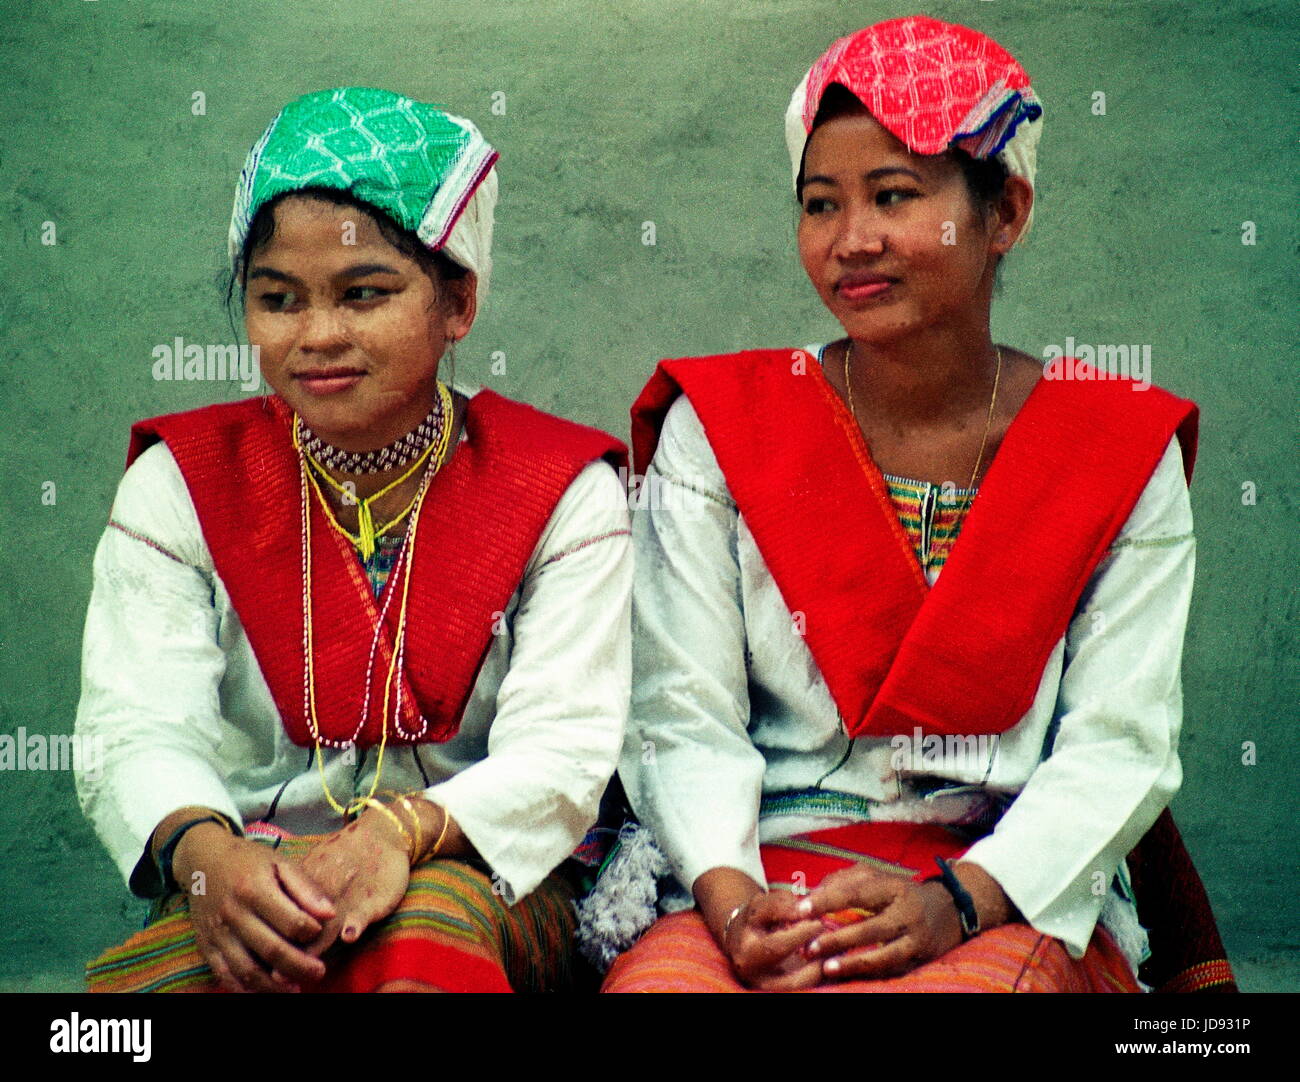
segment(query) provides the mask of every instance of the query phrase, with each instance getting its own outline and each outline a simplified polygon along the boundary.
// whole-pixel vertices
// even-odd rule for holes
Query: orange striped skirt
[[[1140,992],[1126,960],[1105,930],[1098,928],[1083,959],[1072,960],[1061,942],[1022,924],[1009,924],[984,932],[942,956],[898,978],[827,983],[812,992]],[[634,947],[616,960],[603,983],[602,992],[747,992],[734,976],[731,967],[698,913],[694,910],[665,916],[658,920]]]
[[[407,892],[395,911],[351,945],[337,945],[324,955],[328,975],[320,982],[303,990],[319,992],[370,992],[390,981],[415,981],[439,990],[465,992],[547,991],[569,989],[573,978],[573,936],[576,924],[572,890],[560,875],[552,874],[532,894],[507,907],[486,873],[463,861],[438,858],[413,869]],[[123,944],[108,951],[87,966],[87,983],[90,992],[218,992],[217,981],[199,953],[185,895],[170,896],[161,916]],[[300,859],[317,837],[283,837],[278,849],[292,859]]]
[[[1072,959],[1061,942],[1022,924],[1007,924],[982,933],[945,954],[897,978],[830,982],[811,990],[821,992],[1141,992],[1127,960],[1105,928],[1097,927],[1082,960]],[[763,845],[762,856],[770,888],[813,887],[830,871],[864,861],[880,872],[917,880],[933,873],[933,856],[959,857],[967,845],[952,832],[935,824],[861,823]],[[615,960],[601,988],[605,992],[742,992],[748,990],[737,981],[727,960],[698,912],[688,911],[659,918],[635,946]]]

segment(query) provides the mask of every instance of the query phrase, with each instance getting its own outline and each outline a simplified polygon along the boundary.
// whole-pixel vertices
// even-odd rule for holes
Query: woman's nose
[[[312,351],[327,351],[347,344],[346,325],[339,307],[329,303],[311,305],[304,311],[300,326],[299,345],[301,349]]]
[[[869,206],[850,206],[839,216],[838,227],[834,241],[832,254],[841,259],[848,259],[863,255],[877,255],[883,252],[885,247],[885,225]]]

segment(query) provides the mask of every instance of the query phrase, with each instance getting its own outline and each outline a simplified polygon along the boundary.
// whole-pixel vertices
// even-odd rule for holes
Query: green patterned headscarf
[[[486,294],[491,263],[490,250],[497,188],[494,164],[499,156],[470,121],[389,91],[358,86],[313,92],[286,105],[251,149],[239,178],[229,235],[231,265],[238,263],[253,218],[262,205],[282,194],[316,186],[340,189],[385,212],[406,230],[416,233],[430,251],[439,251],[477,275],[480,306]]]

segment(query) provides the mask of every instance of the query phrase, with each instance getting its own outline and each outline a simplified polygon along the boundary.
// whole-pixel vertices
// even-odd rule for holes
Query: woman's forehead
[[[275,230],[262,247],[304,245],[308,246],[347,247],[378,245],[391,248],[374,218],[361,207],[338,203],[305,195],[292,195],[281,200],[268,212],[274,215]]]
[[[275,218],[275,230],[255,251],[254,261],[290,262],[304,266],[311,264],[326,270],[362,262],[381,262],[396,269],[408,270],[417,265],[415,261],[393,246],[385,237],[374,219],[362,209],[353,205],[343,205],[304,196],[291,196],[280,201],[271,210]]]
[[[889,167],[904,167],[924,175],[943,170],[948,161],[944,155],[924,155],[913,153],[906,145],[865,110],[841,112],[819,124],[809,137],[804,165],[806,183],[814,181],[817,175],[838,172],[847,167],[856,172]]]

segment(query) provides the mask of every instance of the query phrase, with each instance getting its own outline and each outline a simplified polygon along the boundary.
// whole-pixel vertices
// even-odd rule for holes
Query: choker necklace
[[[439,435],[443,420],[443,409],[436,399],[426,418],[413,430],[387,446],[378,449],[361,452],[351,452],[333,446],[311,431],[305,423],[300,423],[299,434],[301,449],[323,466],[352,474],[371,474],[405,466],[421,455]]]

